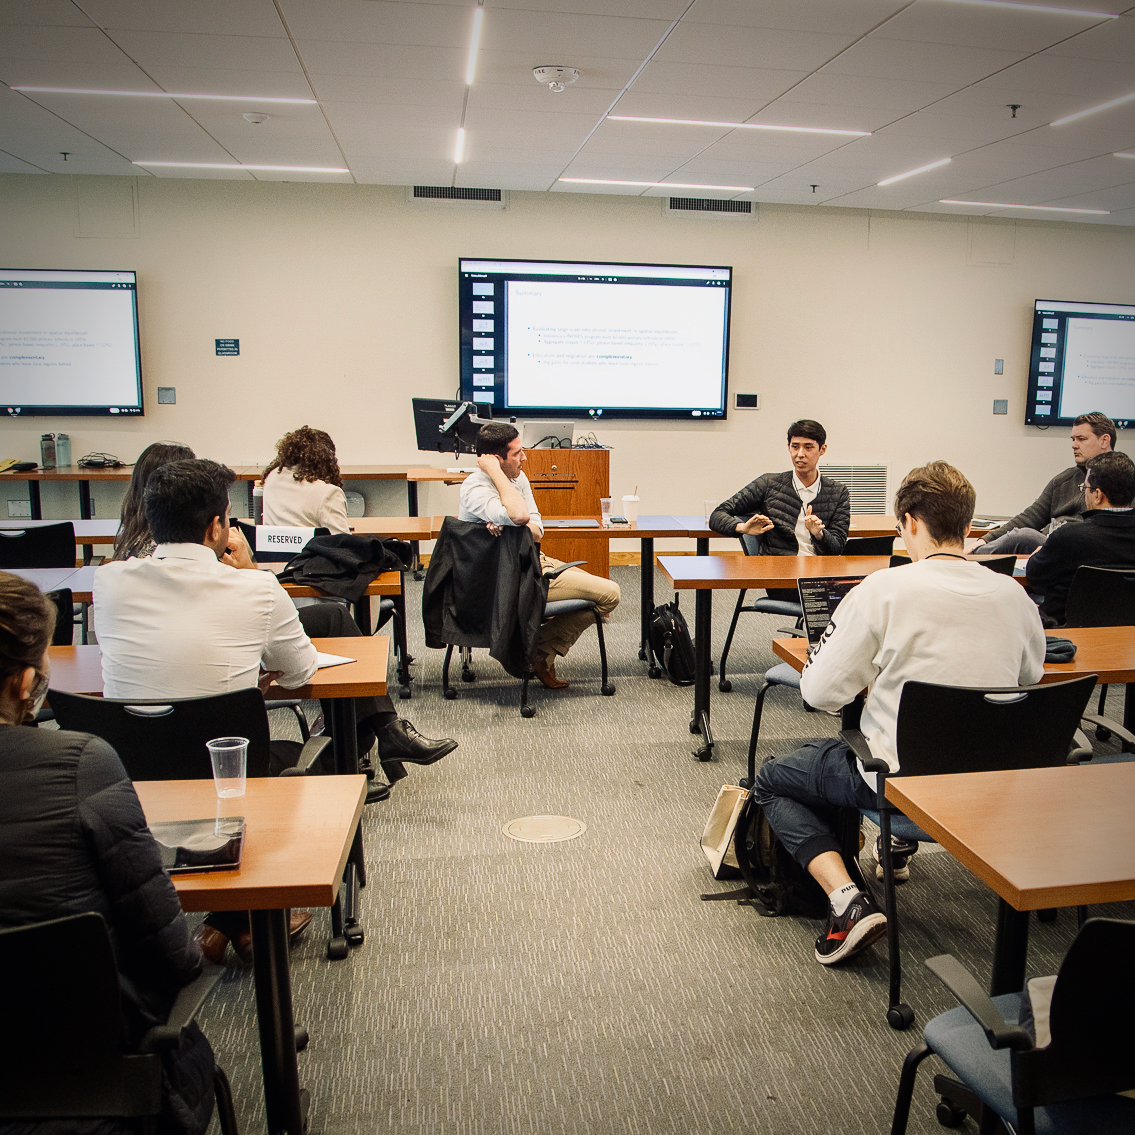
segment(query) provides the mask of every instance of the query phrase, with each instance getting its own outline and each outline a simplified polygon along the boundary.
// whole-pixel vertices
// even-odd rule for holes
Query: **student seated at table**
[[[154,544],[145,515],[143,503],[144,492],[150,478],[158,468],[175,461],[194,459],[196,455],[190,447],[178,443],[158,442],[147,447],[136,460],[131,478],[122,503],[119,531],[116,535],[112,560],[124,560],[137,556],[148,556],[153,552]]]
[[[1079,566],[1135,567],[1135,512],[1131,509],[1135,494],[1135,463],[1124,453],[1107,451],[1089,460],[1084,468],[1082,523],[1063,525],[1051,534],[1043,545],[1027,561],[1027,586],[1041,596],[1040,609],[1048,626],[1064,623],[1066,602],[1073,578]]]
[[[517,430],[505,422],[493,422],[481,427],[476,440],[478,470],[464,480],[460,494],[459,519],[468,522],[483,522],[494,535],[499,535],[503,527],[528,525],[537,543],[542,540],[544,532],[540,514],[523,468],[527,458]],[[533,671],[547,689],[565,689],[570,683],[556,676],[556,658],[567,654],[573,644],[595,622],[592,613],[585,611],[558,616],[542,624],[537,637]],[[577,568],[570,568],[548,582],[548,602],[581,598],[594,601],[598,612],[606,619],[618,605],[621,595],[617,584]],[[545,573],[561,566],[563,562],[541,553],[541,567]]]
[[[808,660],[801,677],[801,696],[811,707],[835,712],[868,688],[860,725],[874,756],[898,770],[895,733],[901,690],[907,680],[964,686],[1012,686],[1036,683],[1043,673],[1045,638],[1038,610],[1017,581],[964,558],[964,539],[974,512],[975,492],[965,476],[940,460],[909,472],[895,496],[895,514],[912,563],[869,575],[842,599],[821,641]],[[827,926],[815,944],[815,959],[826,966],[847,959],[885,934],[886,916],[851,880],[834,834],[813,809],[822,806],[873,808],[876,802],[875,775],[865,771],[845,742],[829,739],[811,742],[790,755],[766,761],[757,776],[753,793],[784,846],[824,889],[831,903]],[[892,857],[897,870],[905,871],[910,844]]]
[[[1101,412],[1090,412],[1075,418],[1071,434],[1074,466],[1064,470],[1051,479],[1035,502],[1013,518],[986,534],[971,549],[974,554],[1029,554],[1046,543],[1047,536],[1068,522],[1078,522],[1084,509],[1082,493],[1087,463],[1096,456],[1113,451],[1117,441],[1117,428],[1114,422]]]
[[[0,572],[0,783],[0,927],[11,928],[90,911],[98,912],[108,924],[121,981],[121,1004],[127,1044],[135,1051],[144,1032],[166,1020],[178,992],[200,974],[203,956],[194,941],[133,787],[114,749],[90,734],[29,727],[47,692],[50,667],[48,649],[56,612],[33,584]],[[203,1135],[213,1111],[213,1051],[195,1023],[181,1048],[164,1054],[162,1130],[169,1135]],[[0,1123],[2,1132],[109,1135],[138,1129],[104,1120]],[[7,1019],[2,1027],[19,1032],[21,1022]],[[19,981],[19,974],[6,974],[5,982]]]
[[[715,509],[709,520],[709,527],[722,534],[763,536],[762,553],[769,555],[839,555],[846,544],[850,522],[850,497],[846,487],[829,477],[821,477],[818,471],[819,460],[826,451],[826,430],[819,422],[804,419],[792,423],[787,430],[788,453],[793,467],[786,472],[762,474]],[[796,589],[771,589],[768,597],[797,602]]]
[[[266,691],[272,682],[287,690],[304,686],[317,671],[316,651],[309,637],[359,636],[359,630],[343,607],[328,603],[298,611],[272,574],[258,571],[243,537],[228,525],[228,491],[235,478],[231,470],[210,460],[186,460],[166,465],[153,474],[145,494],[145,515],[157,545],[151,556],[103,565],[94,575],[93,594],[105,696],[119,699],[205,696],[258,685]],[[377,735],[379,758],[388,777],[395,780],[406,774],[401,762],[430,765],[458,747],[454,739],[430,740],[397,715],[388,696],[355,699],[359,752],[366,753]],[[389,786],[378,784],[367,797],[371,802],[389,795]]]
[[[334,534],[344,534],[350,531],[346,510],[346,502],[334,442],[326,432],[304,426],[287,434],[277,442],[275,458],[264,471],[263,488],[263,522],[267,525],[306,527],[326,527]]]

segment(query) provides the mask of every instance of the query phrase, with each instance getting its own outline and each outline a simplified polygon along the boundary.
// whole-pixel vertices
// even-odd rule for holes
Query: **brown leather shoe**
[[[288,932],[290,945],[294,945],[298,938],[313,920],[313,915],[312,911],[292,909],[290,913]],[[234,949],[244,962],[251,964],[253,960],[252,941],[251,929],[240,931],[233,939],[232,944]]]
[[[213,926],[203,923],[194,932],[194,938],[198,943],[207,962],[214,965],[222,965],[229,941],[228,937]]]
[[[555,690],[568,688],[570,684],[567,680],[558,678],[555,671],[555,663],[554,658],[545,663],[534,663],[533,672],[545,688]]]

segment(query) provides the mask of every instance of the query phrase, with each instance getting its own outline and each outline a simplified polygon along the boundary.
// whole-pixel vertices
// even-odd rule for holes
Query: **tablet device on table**
[[[225,816],[192,820],[159,822],[148,825],[159,847],[163,869],[171,876],[225,870],[238,870],[241,861],[245,823],[244,816]]]

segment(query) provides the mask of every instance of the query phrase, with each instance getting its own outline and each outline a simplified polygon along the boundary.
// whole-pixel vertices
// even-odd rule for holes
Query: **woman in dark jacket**
[[[0,927],[12,927],[95,910],[107,921],[118,966],[125,1031],[124,1050],[132,1050],[148,1027],[164,1022],[179,990],[199,974],[203,960],[190,932],[131,783],[116,753],[106,742],[85,733],[28,728],[47,692],[49,673],[48,645],[55,618],[51,605],[32,583],[0,572],[0,819]],[[163,1112],[158,1128],[165,1135],[201,1135],[212,1114],[213,1053],[204,1035],[193,1025],[184,1044],[164,1059]],[[33,1135],[119,1131],[114,1123],[71,1121],[0,1124],[0,1132]],[[19,1028],[19,1022],[7,1021],[5,1028]]]

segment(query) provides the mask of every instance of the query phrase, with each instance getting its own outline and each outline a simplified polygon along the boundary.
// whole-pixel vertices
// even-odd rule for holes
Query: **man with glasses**
[[[483,522],[494,535],[499,535],[505,526],[528,526],[538,544],[543,537],[541,517],[524,470],[526,456],[517,430],[509,424],[492,422],[479,429],[476,445],[478,470],[464,480],[460,494],[459,519],[468,522]],[[537,639],[533,671],[547,689],[565,689],[570,683],[556,676],[555,657],[565,655],[578,638],[595,621],[589,610],[559,616],[542,624]],[[617,583],[572,567],[548,582],[548,602],[582,598],[594,601],[598,612],[606,619],[620,602],[620,590]],[[541,567],[545,573],[561,566],[563,562],[541,554]]]
[[[1099,411],[1079,415],[1074,422],[1071,437],[1075,465],[1052,478],[1035,502],[1016,516],[984,536],[971,550],[976,554],[1012,554],[1028,555],[1045,544],[1047,537],[1044,528],[1050,534],[1069,521],[1078,521],[1085,507],[1082,494],[1087,463],[1096,456],[1113,451],[1117,442],[1117,427],[1111,419]]]

